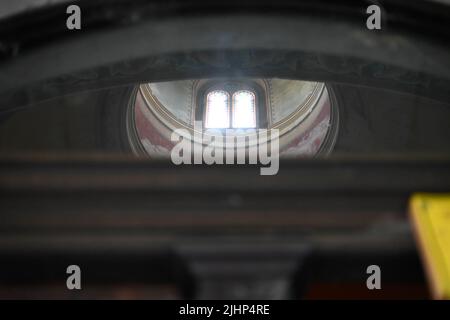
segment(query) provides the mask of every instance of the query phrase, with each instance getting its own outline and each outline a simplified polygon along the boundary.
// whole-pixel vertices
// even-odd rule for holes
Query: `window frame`
[[[265,90],[252,80],[218,79],[209,81],[197,89],[197,99],[195,117],[195,121],[202,121],[203,129],[208,130],[255,130],[268,128],[268,107],[266,101],[266,94]],[[209,93],[214,91],[225,91],[229,96],[229,124],[227,128],[206,128],[207,97]],[[233,94],[239,91],[249,91],[253,93],[255,98],[255,112],[256,128],[234,128],[232,127],[234,107],[233,104]]]

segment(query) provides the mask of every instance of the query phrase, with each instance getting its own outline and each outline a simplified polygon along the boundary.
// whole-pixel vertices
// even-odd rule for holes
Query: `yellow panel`
[[[450,299],[450,194],[416,194],[411,198],[410,207],[410,212],[417,238],[425,264],[428,277],[430,281],[433,294],[436,299]]]

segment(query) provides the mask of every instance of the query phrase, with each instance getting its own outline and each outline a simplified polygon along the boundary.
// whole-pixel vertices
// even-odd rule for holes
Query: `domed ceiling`
[[[265,129],[275,128],[280,130],[280,155],[285,157],[308,156],[313,156],[317,154],[327,154],[333,148],[333,141],[337,128],[332,128],[337,116],[336,106],[332,106],[328,89],[323,83],[296,80],[276,79],[201,79],[150,83],[141,85],[136,97],[133,113],[134,122],[130,125],[135,131],[135,151],[155,157],[168,156],[173,144],[170,140],[170,135],[173,130],[181,126],[191,130],[199,114],[198,110],[202,105],[204,97],[204,92],[210,83],[214,83],[215,88],[230,81],[237,81],[250,84],[262,89],[258,92],[262,106],[258,107],[260,111],[267,113]]]

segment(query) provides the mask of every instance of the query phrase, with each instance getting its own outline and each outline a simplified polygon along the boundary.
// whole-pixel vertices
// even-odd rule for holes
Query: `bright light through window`
[[[223,90],[215,90],[207,93],[205,116],[205,128],[215,128],[219,129],[226,128],[230,128],[230,114],[232,120],[231,127],[236,129],[251,128],[256,128],[256,100],[255,95],[252,91],[246,90],[241,90],[237,91],[233,94],[231,104],[229,93]]]
[[[248,91],[239,91],[233,94],[233,120],[232,124],[233,128],[255,128],[256,126],[255,96],[252,92]]]
[[[205,128],[229,128],[229,95],[224,91],[215,90],[207,94],[207,100],[205,120]]]

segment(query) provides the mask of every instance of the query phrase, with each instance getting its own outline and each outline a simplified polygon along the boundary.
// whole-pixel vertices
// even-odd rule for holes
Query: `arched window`
[[[206,94],[206,105],[204,117],[204,124],[206,129],[222,129],[226,128],[239,129],[249,129],[257,127],[256,94],[252,91],[247,89],[223,90],[214,89]]]
[[[256,98],[254,93],[250,91],[246,90],[241,90],[233,93],[232,104],[232,128],[256,128]]]
[[[230,118],[230,110],[229,95],[227,92],[220,90],[215,90],[208,93],[207,96],[205,116],[205,128],[229,128]]]

